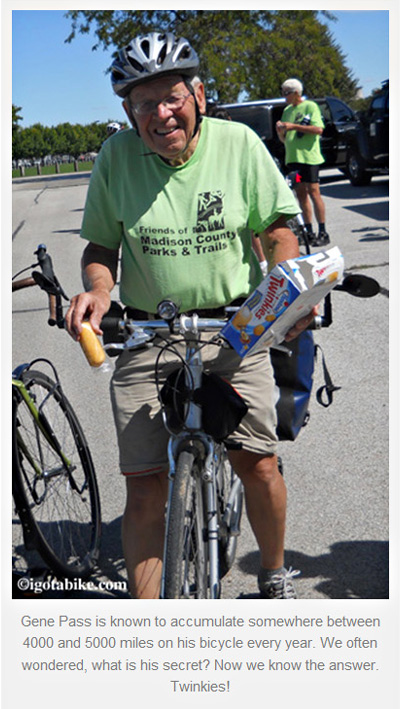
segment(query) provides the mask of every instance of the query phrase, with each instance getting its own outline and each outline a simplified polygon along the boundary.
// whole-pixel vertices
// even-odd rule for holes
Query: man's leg
[[[284,562],[284,544],[286,509],[286,488],[283,478],[278,469],[276,456],[264,456],[243,450],[229,451],[229,457],[234,468],[244,484],[247,514],[260,549],[261,565],[264,569],[274,570],[282,567]]]
[[[319,183],[306,183],[307,190],[313,205],[314,213],[317,220],[318,224],[325,224],[325,206],[320,193],[320,188]]]
[[[249,520],[260,548],[261,564],[258,576],[258,583],[261,596],[271,599],[296,599],[296,593],[292,578],[300,573],[284,567],[284,545],[286,506],[286,487],[278,468],[276,456],[263,456],[242,450],[229,453],[231,461],[244,486],[247,512]]]
[[[307,225],[312,223],[312,204],[309,197],[309,193],[308,189],[309,183],[301,182],[296,185],[295,189],[296,193],[302,213],[304,222]]]
[[[123,548],[128,574],[129,585],[132,597],[138,599],[159,599],[162,565],[165,520],[164,516],[168,485],[167,473],[163,472],[136,478],[127,478],[127,500],[122,525],[122,536]]]

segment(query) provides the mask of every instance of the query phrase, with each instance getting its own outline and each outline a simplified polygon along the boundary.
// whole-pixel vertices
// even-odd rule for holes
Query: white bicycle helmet
[[[114,92],[121,98],[125,98],[134,86],[138,85],[164,74],[179,74],[186,78],[191,79],[198,73],[199,59],[197,54],[185,38],[177,38],[171,33],[164,33],[155,32],[134,38],[126,47],[119,51],[118,55],[111,66],[111,81]]]
[[[115,122],[112,122],[108,124],[106,129],[108,134],[108,135],[112,135],[115,133],[120,131],[121,130],[121,126],[119,123]]]

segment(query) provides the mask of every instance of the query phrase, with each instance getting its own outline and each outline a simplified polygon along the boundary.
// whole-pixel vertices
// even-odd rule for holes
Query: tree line
[[[173,32],[178,36],[186,36],[199,54],[202,78],[210,101],[221,103],[279,97],[282,82],[291,76],[298,77],[303,83],[309,98],[330,95],[343,99],[355,110],[365,108],[366,100],[357,98],[359,85],[350,68],[346,66],[346,58],[323,19],[335,20],[335,15],[326,11],[294,10],[277,11],[259,10],[231,10],[221,11],[199,10],[104,10],[72,10],[64,13],[71,21],[71,32],[65,41],[71,44],[76,34],[93,32],[96,40],[92,50],[100,49],[119,48],[128,44],[132,36],[156,30]],[[41,158],[50,154],[69,154],[75,157],[90,152],[98,152],[106,136],[106,123],[97,122],[86,125],[64,123],[54,127],[46,127],[38,123],[28,128],[20,127],[22,107],[13,106],[13,158]]]
[[[65,123],[50,127],[38,123],[24,129],[18,124],[24,118],[21,114],[22,108],[13,105],[12,136],[12,154],[13,160],[26,159],[41,159],[49,155],[69,155],[77,159],[81,154],[98,153],[107,135],[106,127],[108,122],[95,122],[85,125]]]
[[[92,31],[96,39],[93,49],[120,48],[127,45],[133,36],[152,31],[174,32],[178,36],[184,36],[192,43],[200,58],[200,75],[205,84],[208,96],[217,102],[223,103],[246,99],[253,100],[279,96],[282,82],[289,77],[298,77],[303,83],[308,97],[334,95],[348,102],[357,95],[358,84],[346,62],[346,58],[323,19],[336,20],[334,14],[326,11],[292,10],[279,11],[259,10],[225,10],[221,11],[199,10],[138,10],[96,11],[70,10],[64,15],[71,20],[71,32],[65,42],[72,42],[77,33],[87,34]]]

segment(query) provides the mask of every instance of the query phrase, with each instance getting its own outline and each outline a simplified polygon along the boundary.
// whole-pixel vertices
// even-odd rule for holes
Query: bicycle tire
[[[216,475],[217,485],[218,515],[219,537],[219,574],[221,579],[228,573],[234,562],[236,555],[243,505],[243,488],[241,484],[238,486],[237,491],[230,503],[230,510],[227,509],[232,488],[236,479],[236,475],[230,463],[225,448],[219,445],[218,456],[218,466]],[[225,521],[226,514],[228,519]]]
[[[204,509],[201,479],[199,467],[194,454],[185,450],[179,454],[175,473],[173,490],[170,504],[166,534],[166,547],[164,563],[164,599],[199,599],[208,597],[208,565],[206,540],[207,526],[204,517]]]
[[[57,384],[41,371],[27,370],[21,374],[22,381],[41,413],[41,419],[45,425],[49,424],[55,444],[51,445],[25,400],[15,390],[13,398],[13,491],[15,505],[22,523],[25,543],[28,549],[36,548],[42,558],[58,578],[87,578],[96,564],[99,553],[101,529],[101,514],[98,487],[92,458],[82,429],[71,405]],[[57,445],[67,459],[67,464],[57,451]]]

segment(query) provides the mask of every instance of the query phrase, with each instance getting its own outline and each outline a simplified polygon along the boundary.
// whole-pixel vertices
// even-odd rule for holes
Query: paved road
[[[303,572],[297,584],[300,598],[385,598],[388,594],[387,562],[388,552],[388,256],[389,249],[388,178],[376,178],[365,188],[353,188],[338,171],[325,171],[323,175],[321,189],[327,208],[327,223],[332,243],[342,248],[347,271],[364,273],[377,279],[382,287],[381,294],[370,300],[357,299],[340,292],[334,293],[334,325],[316,335],[316,340],[323,348],[334,383],[341,387],[330,409],[323,408],[312,398],[310,421],[295,443],[281,444],[288,493],[287,564]],[[79,348],[64,332],[46,327],[46,306],[44,293],[33,289],[13,294],[13,365],[44,354],[56,363],[66,391],[84,426],[94,457],[100,484],[103,514],[103,540],[99,577],[117,582],[126,578],[121,550],[119,530],[124,499],[124,485],[117,471],[116,445],[108,398],[108,376],[90,370]],[[45,242],[53,258],[58,276],[69,296],[80,290],[79,262],[82,249],[79,230],[88,182],[87,174],[55,178],[34,178],[13,181],[13,273],[29,264],[38,242]],[[256,575],[258,557],[253,537],[245,520],[236,565],[223,583],[224,598],[257,598]],[[323,384],[320,361],[316,367],[315,390]]]

